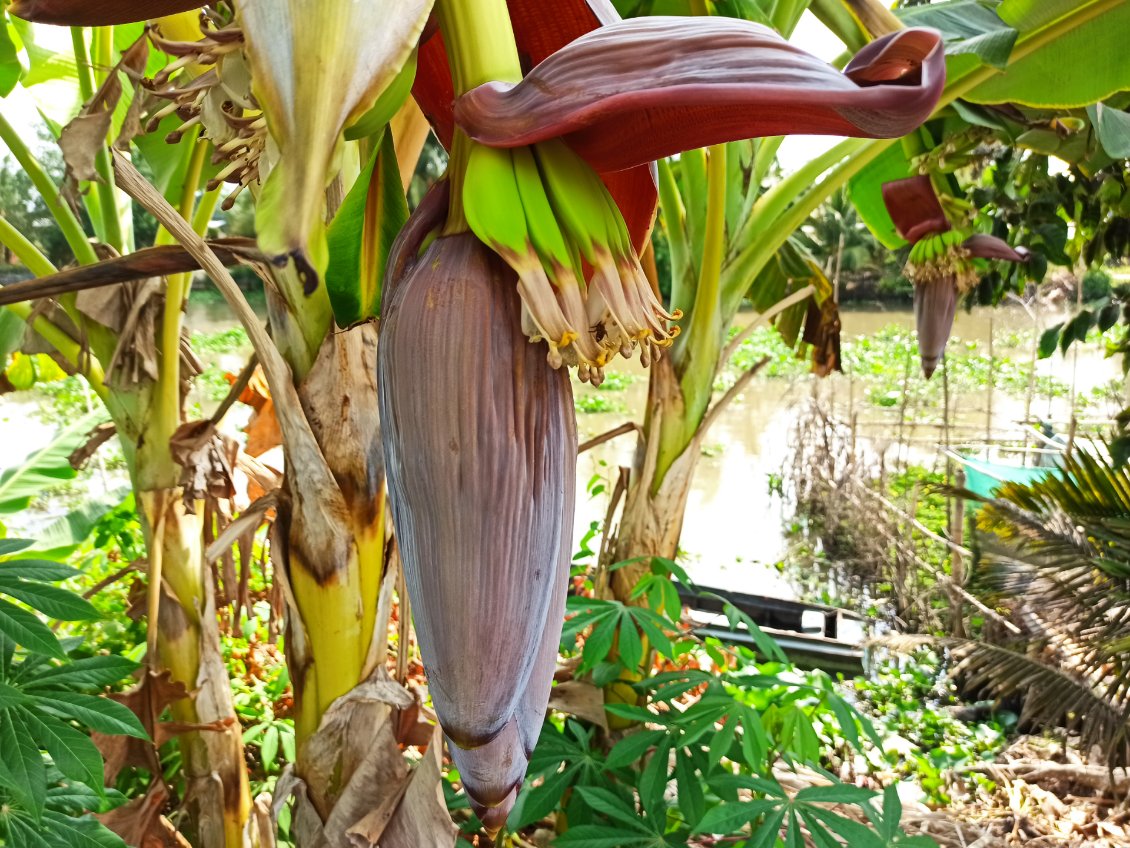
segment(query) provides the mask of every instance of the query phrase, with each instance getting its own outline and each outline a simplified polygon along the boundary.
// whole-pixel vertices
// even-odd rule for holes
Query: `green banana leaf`
[[[379,316],[384,271],[392,245],[409,215],[398,166],[392,134],[386,128],[374,146],[373,154],[346,197],[327,234],[330,259],[326,274],[326,286],[336,323],[342,328]]]
[[[100,410],[83,417],[61,431],[49,444],[30,454],[18,464],[0,472],[0,515],[9,515],[27,508],[32,500],[48,488],[75,477],[77,473],[68,460],[70,455],[86,441],[88,433],[98,424],[106,419],[106,413]]]

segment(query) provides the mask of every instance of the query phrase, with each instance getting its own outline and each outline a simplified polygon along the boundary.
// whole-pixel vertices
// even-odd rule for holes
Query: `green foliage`
[[[937,653],[924,648],[898,660],[889,658],[881,662],[869,676],[856,679],[854,685],[861,709],[873,722],[884,743],[877,753],[884,767],[916,782],[926,793],[931,803],[944,804],[950,801],[943,772],[951,769],[960,773],[965,767],[992,760],[1005,746],[1006,734],[1016,726],[1016,716],[1008,712],[995,713],[989,720],[969,723],[956,718],[952,709],[959,706],[955,685]]]
[[[137,717],[124,706],[93,693],[119,682],[136,668],[136,664],[121,657],[104,655],[70,659],[81,639],[59,639],[34,611],[65,621],[88,620],[97,617],[94,608],[83,599],[52,584],[75,576],[74,570],[59,563],[20,557],[33,543],[8,538],[0,543],[0,841],[13,846],[122,846],[121,840],[85,813],[106,811],[126,799],[104,790],[102,756],[86,732],[87,728],[106,734],[148,738]]]
[[[1082,279],[1083,299],[1088,302],[1108,298],[1111,292],[1112,278],[1108,272],[1100,268],[1087,269]]]
[[[601,393],[597,390],[577,392],[574,397],[574,404],[577,412],[583,414],[594,414],[617,413],[625,412],[627,408],[621,401]]]
[[[331,223],[327,236],[331,256],[325,282],[337,325],[347,327],[379,315],[384,271],[392,245],[408,218],[409,213],[403,190],[391,131],[382,125],[372,139],[372,155]],[[397,79],[404,78],[411,84],[411,75],[404,72]],[[416,62],[414,54],[406,70]]]
[[[265,791],[286,765],[296,762],[295,736],[293,721],[288,714],[292,696],[288,670],[277,649],[267,641],[266,622],[270,615],[269,606],[265,601],[255,604],[253,614],[243,622],[242,633],[233,633],[226,645],[226,663],[232,677],[233,704],[244,728],[243,741],[255,755],[257,768],[253,770],[252,780],[257,783],[256,791]]]
[[[829,751],[880,743],[872,724],[838,693],[830,677],[820,672],[801,673],[786,661],[778,646],[732,605],[725,606],[732,626],[746,626],[770,661],[760,662],[754,652],[688,636],[679,623],[681,606],[673,581],[690,582],[678,563],[655,558],[633,595],[648,605],[636,607],[584,597],[571,597],[563,641],[563,653],[580,657],[576,678],[590,671],[593,684],[627,678],[634,671],[640,703],[606,703],[606,712],[633,725],[628,731],[609,735],[588,721],[555,717],[545,725],[531,761],[529,777],[508,822],[515,831],[555,814],[566,824],[555,846],[686,846],[688,841],[709,833],[750,845],[772,846],[783,829],[786,845],[800,844],[802,826],[825,848],[840,845],[833,833],[866,846],[933,845],[932,840],[909,839],[898,831],[899,806],[893,789],[877,805],[878,793],[842,783],[823,767]],[[774,775],[775,764],[821,769],[828,782],[790,796]],[[639,679],[642,634],[662,657],[668,670]],[[856,805],[862,813],[855,820],[826,808],[829,803]]]
[[[69,460],[70,455],[86,441],[86,436],[95,425],[105,418],[105,413],[100,411],[79,418],[55,436],[47,445],[31,453],[21,462],[0,472],[0,515],[18,512],[27,508],[33,498],[41,494],[45,489],[73,479],[77,475]]]
[[[237,355],[244,356],[250,349],[250,344],[245,330],[238,325],[226,330],[206,333],[196,332],[192,334],[192,348],[205,364],[204,370],[196,379],[196,386],[204,399],[214,402],[220,402],[228,394],[231,384],[227,378],[228,369],[221,366],[218,360],[225,355]]]

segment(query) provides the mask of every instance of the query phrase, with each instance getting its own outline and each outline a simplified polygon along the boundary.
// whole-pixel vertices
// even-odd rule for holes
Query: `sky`
[[[807,10],[803,15],[793,35],[789,40],[793,44],[826,61],[831,62],[845,50],[845,45],[837,38]],[[778,162],[785,174],[791,173],[841,141],[842,137],[828,136],[811,136],[799,135],[786,138],[778,153]]]

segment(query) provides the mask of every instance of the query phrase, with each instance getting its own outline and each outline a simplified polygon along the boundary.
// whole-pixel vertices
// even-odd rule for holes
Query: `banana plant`
[[[115,289],[68,293],[37,306],[24,300],[3,307],[6,313],[29,323],[25,344],[49,352],[71,372],[81,375],[110,414],[124,455],[145,531],[149,568],[149,666],[152,675],[167,671],[195,695],[171,706],[176,719],[190,726],[213,726],[219,729],[185,734],[180,738],[193,838],[208,846],[243,844],[248,832],[251,803],[242,744],[221,659],[220,636],[203,555],[203,515],[201,503],[182,488],[183,469],[170,443],[184,419],[184,390],[192,372],[181,320],[191,278],[181,272],[163,278],[161,287],[143,280]],[[133,218],[128,199],[118,190],[110,164],[109,143],[128,144],[137,106],[129,79],[164,64],[159,55],[152,53],[141,25],[72,30],[73,55],[54,54],[36,43],[36,31],[25,23],[4,18],[4,39],[14,37],[28,64],[24,82],[49,79],[63,69],[62,81],[70,81],[82,108],[62,126],[52,125],[94,236],[91,240],[80,217],[5,114],[0,114],[0,137],[44,200],[80,266],[95,268],[106,255],[130,258],[134,249]],[[201,193],[208,169],[209,145],[190,132],[179,145],[154,152],[147,161],[161,179],[164,192],[202,232],[211,218],[219,193]],[[58,271],[21,232],[0,220],[0,240],[39,278],[51,277]],[[192,18],[162,22],[165,33],[200,31]],[[157,233],[158,246],[172,244],[168,231]],[[44,3],[39,10],[52,17],[61,7]],[[34,8],[16,6],[12,11],[33,16]]]
[[[911,27],[869,42],[841,73],[798,50],[762,24],[719,18],[621,20],[607,2],[536,3],[526,0],[438,0],[430,27],[431,2],[359,4],[345,0],[247,0],[211,11],[202,39],[160,42],[174,60],[154,78],[154,90],[192,133],[199,124],[225,163],[216,177],[255,194],[261,255],[256,264],[268,278],[270,336],[252,313],[215,252],[119,152],[110,154],[117,184],[153,213],[220,287],[249,332],[271,391],[288,457],[272,555],[289,599],[287,651],[299,705],[296,827],[302,844],[368,839],[370,844],[441,844],[452,835],[428,816],[355,816],[361,798],[373,803],[372,771],[395,745],[387,719],[404,695],[380,676],[385,643],[376,598],[385,572],[381,445],[388,465],[391,509],[435,705],[463,783],[489,833],[501,828],[524,772],[545,708],[563,614],[575,443],[565,366],[596,382],[618,353],[670,370],[674,415],[653,414],[655,469],[642,490],[660,489],[708,412],[710,386],[725,340],[721,325],[819,201],[931,115],[943,93],[943,57],[938,33]],[[640,262],[664,178],[651,161],[708,145],[710,151],[686,156],[687,166],[711,175],[701,208],[701,266],[674,286],[666,305]],[[753,194],[744,229],[733,233],[734,257],[725,259],[729,142],[789,132],[819,132],[883,138],[845,142],[763,195]],[[449,173],[395,236],[391,152],[385,127],[414,68],[413,96],[452,155]],[[411,777],[401,771],[383,790],[427,801],[440,747],[434,743]],[[141,15],[132,3],[72,4],[87,24]],[[789,32],[804,5],[789,2],[765,20]],[[1030,24],[1037,36],[1015,48],[1034,53],[1051,27],[1075,27],[1058,19]],[[778,142],[762,141],[751,167],[768,169]],[[984,82],[975,63],[952,99]],[[374,319],[380,313],[385,334],[376,368]],[[57,0],[38,4],[56,17],[67,3]]]
[[[158,101],[147,116],[150,134],[137,140],[143,150],[206,136],[194,149],[208,176],[179,199],[156,190],[122,157],[108,171],[107,181],[149,193],[142,201],[183,244],[202,232],[225,184],[229,186],[226,205],[243,189],[255,195],[261,251],[239,252],[267,278],[270,339],[235,287],[227,289],[255,344],[285,441],[288,474],[277,502],[271,559],[276,579],[288,586],[287,657],[295,690],[298,779],[304,784],[294,825],[313,844],[328,827],[337,841],[355,822],[333,809],[358,810],[358,797],[382,791],[395,806],[412,780],[391,730],[390,710],[411,704],[407,691],[390,684],[374,715],[371,699],[354,702],[355,719],[338,722],[352,737],[318,732],[331,705],[382,670],[387,640],[376,615],[385,555],[383,472],[376,415],[375,326],[370,323],[373,279],[379,279],[384,254],[361,246],[367,198],[404,206],[403,188],[385,124],[397,118],[412,78],[402,73],[430,11],[430,3],[397,4],[382,14],[351,4],[248,2],[219,6],[205,17],[189,12],[149,32],[150,41],[166,60],[146,69],[149,94]],[[32,20],[99,26],[94,37],[109,38],[110,25],[198,5],[158,3],[24,3],[12,10]],[[242,845],[264,837],[252,829],[245,774],[241,786],[223,786],[224,809],[196,811],[197,824],[225,820],[224,832],[200,837],[203,845]],[[108,260],[98,267],[100,285],[140,276],[150,262],[186,269],[200,267],[199,255],[181,268],[186,252],[173,256],[141,251],[135,262]],[[390,816],[382,844],[419,844],[407,815]],[[187,276],[170,275],[166,287],[167,315],[180,314]],[[41,290],[66,290],[76,278],[66,273],[39,280]],[[291,40],[302,38],[302,50],[332,58],[313,73]],[[199,531],[175,534],[202,563]],[[400,775],[374,790],[369,774],[392,768]],[[208,675],[230,704],[230,692],[221,666]],[[342,142],[345,123],[370,126],[356,141]],[[191,205],[198,187],[206,190],[207,209],[193,218]],[[215,756],[201,765],[207,773],[225,775],[223,759]],[[334,179],[342,192],[327,210],[325,185]],[[145,442],[167,447],[171,434],[153,432]],[[323,222],[341,206],[334,233]],[[330,264],[326,246],[345,243]],[[218,251],[227,263],[234,260],[227,243]],[[231,284],[222,267],[209,275]],[[343,199],[351,181],[358,191]],[[424,141],[416,132],[415,154]],[[412,145],[399,145],[409,159]]]
[[[565,15],[582,36],[571,43],[544,8],[495,0],[449,0],[438,5],[439,33],[422,40],[415,94],[453,149],[449,180],[419,209],[390,251],[388,315],[379,374],[393,513],[435,703],[465,786],[490,833],[497,831],[515,799],[546,703],[563,613],[576,443],[563,364],[596,383],[615,354],[659,361],[678,334],[639,261],[657,196],[650,159],[689,148],[786,129],[884,136],[911,129],[929,112],[941,86],[938,40],[924,30],[895,35],[841,74],[790,47],[767,27],[698,21],[619,22],[610,5],[579,3]],[[430,11],[426,3],[380,17],[351,3],[332,4],[310,21],[308,4],[247,1],[231,21],[215,14],[196,43],[157,42],[175,58],[152,83],[185,123],[173,138],[199,123],[228,164],[218,175],[257,190],[260,246],[270,261],[272,340],[265,335],[211,249],[118,152],[112,155],[117,183],[161,220],[223,288],[247,326],[271,389],[288,454],[288,486],[281,502],[276,564],[292,598],[287,647],[300,706],[298,773],[309,800],[295,818],[312,839],[338,825],[333,812],[351,788],[354,751],[329,720],[339,698],[370,675],[383,550],[375,419],[355,375],[371,374],[371,324],[328,334],[336,303],[376,304],[375,296],[331,297],[343,285],[330,260],[322,189],[331,182],[366,172],[364,215],[376,215],[371,182],[387,174],[373,138],[373,166],[354,173],[340,134],[351,125],[387,123],[380,94],[399,78]],[[665,128],[625,145],[601,105],[630,92],[629,125]],[[726,69],[738,76],[729,100],[698,116],[702,77]],[[514,371],[508,392],[452,368],[482,368],[475,340],[485,356]],[[479,647],[475,638],[483,614],[496,614],[513,630],[504,641]],[[806,120],[786,122],[779,106],[799,100],[815,106]],[[292,46],[301,19],[304,47],[320,57],[311,74]],[[520,661],[493,669],[481,659],[502,657],[516,643]],[[491,506],[491,494],[510,504],[526,503],[532,492],[534,513]],[[524,75],[519,54],[543,51],[544,61]],[[363,258],[354,287],[375,287]],[[773,80],[783,66],[797,79],[782,89]],[[465,497],[468,478],[488,486],[479,496]],[[594,85],[576,75],[608,65]],[[906,66],[893,74],[882,68],[897,54]],[[548,343],[544,360],[522,337]],[[534,115],[532,134],[515,118]],[[344,41],[366,52],[340,50]]]
[[[998,237],[982,233],[971,234],[953,227],[943,208],[929,176],[921,175],[885,183],[882,188],[885,205],[900,235],[911,243],[905,272],[914,284],[914,301],[919,350],[924,376],[930,378],[938,365],[951,332],[958,300],[978,282],[984,270],[975,264],[976,259],[1008,260],[1015,263],[1026,262],[1030,254],[1026,247],[1014,248]]]
[[[780,288],[780,275],[769,273],[784,257],[779,252],[817,207],[838,191],[846,188],[866,224],[891,250],[907,245],[883,206],[882,184],[914,175],[913,159],[923,152],[915,132],[903,140],[846,140],[765,189],[781,138],[757,141],[752,151],[731,147],[725,160],[712,149],[660,165],[661,224],[672,248],[671,306],[690,313],[666,363],[652,369],[647,409],[614,551],[614,560],[640,563],[616,570],[611,584],[618,598],[627,599],[651,556],[673,557],[676,552],[699,441],[714,417],[710,403],[714,373],[728,358],[727,340],[736,310],[746,296],[760,312],[797,291]],[[874,36],[888,37],[908,26],[934,27],[946,41],[946,84],[928,124],[939,148],[960,127],[989,123],[993,111],[979,104],[1019,103],[1036,108],[1082,108],[1130,85],[1126,67],[1110,65],[1117,51],[1109,32],[1130,20],[1130,9],[1125,2],[1053,3],[1007,0],[991,9],[980,6],[971,18],[968,4],[938,3],[897,10],[897,15],[869,0],[818,0],[812,3],[686,4],[686,12],[745,13],[767,18],[781,31],[790,32],[806,5],[852,49],[860,50],[853,62],[875,50]],[[1065,54],[1073,57],[1064,92],[1040,83]],[[717,296],[701,282],[715,282],[711,267],[720,267]],[[727,183],[723,175],[728,168],[742,176]],[[1007,144],[1016,141],[1015,135],[1001,134]]]

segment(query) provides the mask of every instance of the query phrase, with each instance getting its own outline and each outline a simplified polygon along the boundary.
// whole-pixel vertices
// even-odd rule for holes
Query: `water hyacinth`
[[[935,372],[951,334],[958,301],[978,283],[981,273],[974,260],[982,259],[1026,262],[1030,252],[1024,247],[1014,248],[1000,238],[986,234],[968,235],[952,228],[929,176],[921,175],[886,183],[881,187],[884,203],[900,235],[912,244],[904,272],[914,285],[914,305],[918,343],[923,374],[928,378]]]

